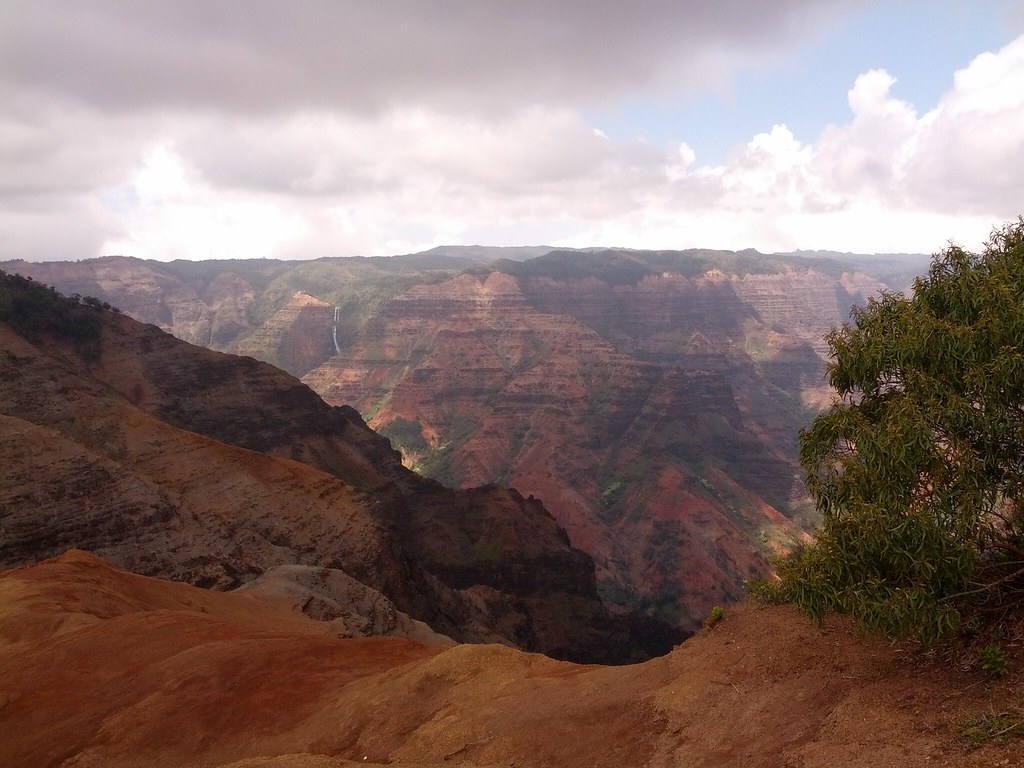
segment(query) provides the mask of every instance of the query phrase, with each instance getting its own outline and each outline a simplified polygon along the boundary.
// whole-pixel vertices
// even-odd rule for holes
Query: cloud
[[[1024,40],[1022,36],[998,51],[982,54],[956,74],[952,86],[934,109],[922,115],[892,93],[898,79],[881,69],[860,74],[847,95],[853,119],[848,124],[827,126],[813,144],[801,145],[784,125],[756,136],[723,166],[670,171],[674,197],[661,208],[689,212],[703,236],[723,247],[755,246],[762,249],[825,248],[870,251],[936,251],[952,238],[977,248],[992,228],[1019,215],[1024,197],[1024,136],[1018,128],[1024,124]],[[647,233],[667,226],[646,220]],[[625,234],[642,237],[642,233],[627,229]]]
[[[686,142],[686,125],[671,144],[609,138],[587,122],[585,105],[638,89],[678,91],[724,83],[738,67],[770,59],[854,2],[649,2],[639,11],[622,3],[530,1],[494,6],[477,2],[280,3],[252,2],[57,3],[42,0],[16,5],[0,35],[0,258],[77,258],[119,252],[160,259],[273,256],[289,258],[407,252],[446,243],[602,245],[933,252],[952,236],[973,248],[994,226],[1017,215],[1023,197],[1024,125],[1024,37],[960,70],[935,108],[921,115],[899,96],[898,73],[867,70],[850,83],[850,120],[826,127],[812,142],[800,142],[783,123],[766,127],[719,165],[705,165]]]
[[[1003,218],[1020,215],[1024,198],[1024,178],[1020,172],[1024,165],[1024,133],[1019,129],[1024,123],[1024,40],[1022,36],[998,52],[981,54],[966,68],[956,74],[954,86],[942,99],[935,110],[922,118],[906,167],[908,184],[916,199],[954,213],[980,214],[994,213]]]
[[[183,132],[176,144],[210,183],[226,188],[291,194],[347,197],[395,191],[408,179],[418,176],[454,180],[469,188],[487,188],[500,195],[520,194],[541,186],[555,187],[583,176],[592,177],[613,154],[633,155],[646,163],[659,159],[655,151],[639,142],[612,144],[568,109],[532,107],[498,120],[412,109],[394,110],[376,119],[342,116],[329,113],[303,113],[283,118],[244,121],[204,121]]]
[[[279,250],[304,237],[308,229],[303,216],[288,210],[277,202],[253,196],[226,195],[211,186],[172,149],[164,145],[157,145],[143,157],[141,165],[127,184],[102,190],[98,196],[111,216],[117,215],[124,225],[122,230],[105,239],[102,245],[102,252],[133,255],[143,253],[152,258],[167,260],[178,258],[254,258],[276,255]]]
[[[0,260],[23,259],[30,261],[71,260],[99,255],[105,252],[104,245],[110,234],[121,229],[121,223],[114,218],[96,201],[87,197],[69,195],[44,199],[28,198],[6,206],[0,214]]]
[[[507,121],[473,120],[421,111],[395,112],[378,121],[342,119],[331,115],[301,115],[281,122],[261,121],[219,126],[205,121],[180,132],[180,140],[156,144],[144,153],[129,181],[100,195],[110,212],[122,216],[131,235],[114,238],[104,246],[106,252],[144,252],[155,258],[207,257],[211,251],[226,256],[377,254],[413,250],[426,242],[462,240],[466,232],[485,227],[512,232],[533,222],[561,223],[553,232],[564,233],[566,219],[583,223],[640,206],[648,188],[663,181],[663,151],[640,141],[612,143],[569,110],[529,109]],[[254,237],[246,228],[247,214],[263,234]],[[231,248],[232,228],[238,244]]]
[[[272,0],[155,0],[142,4],[103,0],[82,3],[64,0],[35,0],[6,9],[0,47],[0,72],[19,87],[111,111],[199,107],[240,114],[305,109],[372,113],[410,104],[463,112],[502,110],[511,105],[583,102],[613,98],[628,91],[658,87],[692,89],[722,82],[747,62],[785,49],[845,9],[864,4],[859,0],[718,0],[643,0],[628,4],[613,0],[520,0],[514,3],[483,3],[476,0],[383,0],[369,3],[316,0],[283,3]]]

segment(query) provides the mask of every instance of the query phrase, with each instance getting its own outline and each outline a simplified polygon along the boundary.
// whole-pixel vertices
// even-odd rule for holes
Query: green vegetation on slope
[[[832,612],[854,615],[864,627],[894,636],[917,635],[927,643],[1021,606],[1024,595],[1024,315],[1024,220],[995,231],[981,255],[952,246],[934,257],[929,273],[915,281],[912,298],[889,292],[852,313],[853,322],[831,332],[829,378],[841,399],[800,434],[800,460],[823,521],[817,542],[781,564],[781,593],[816,619]]]
[[[422,433],[422,426],[418,419],[411,420],[398,416],[389,423],[380,427],[376,430],[379,434],[389,439],[393,447],[401,451],[404,455],[421,454],[429,450],[429,445]]]
[[[804,257],[796,255],[769,255],[750,249],[735,252],[703,249],[648,251],[624,249],[593,250],[595,251],[556,250],[526,261],[500,259],[487,267],[518,277],[544,277],[560,280],[595,278],[612,285],[635,284],[647,276],[670,272],[692,279],[703,275],[712,269],[717,269],[728,275],[739,276],[777,274],[792,268],[811,268],[835,278],[851,269],[851,265],[840,261]]]
[[[202,285],[206,285],[223,273],[232,273],[245,280],[253,286],[255,290],[262,291],[274,278],[292,269],[295,263],[274,259],[216,259],[214,260],[176,260],[165,263],[156,263],[142,260],[138,261],[160,271],[170,274],[187,283]]]
[[[54,289],[18,275],[13,275],[0,271],[0,322],[6,323],[28,340],[36,342],[47,336],[71,342],[80,354],[87,359],[93,359],[99,355],[100,322],[99,311],[112,310],[110,305],[95,298],[75,296],[69,299],[63,296]]]
[[[386,258],[352,258],[322,259],[294,264],[286,271],[274,277],[257,296],[253,313],[258,324],[264,322],[292,298],[299,290],[338,307],[338,345],[343,349],[355,339],[369,320],[374,317],[388,300],[416,285],[440,282],[458,273],[458,269],[423,270],[416,260],[404,260],[398,257]]]

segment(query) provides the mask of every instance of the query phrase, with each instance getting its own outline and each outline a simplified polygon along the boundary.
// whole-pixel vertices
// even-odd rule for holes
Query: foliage
[[[712,607],[704,621],[704,627],[709,628],[713,627],[723,620],[724,616],[724,611],[722,607],[718,605]]]
[[[636,610],[658,620],[677,626],[684,618],[684,599],[680,588],[666,581],[658,592],[652,596],[638,598],[627,604],[628,608],[635,606]]]
[[[744,581],[744,589],[748,597],[754,601],[763,605],[777,605],[789,602],[789,597],[784,582],[777,578],[753,578]]]
[[[193,285],[197,283],[208,284],[223,273],[233,274],[248,282],[259,292],[263,291],[274,278],[296,267],[295,262],[261,258],[257,259],[242,259],[177,260],[158,264],[148,261],[137,260],[139,264],[144,264],[154,271],[172,275],[182,281]]]
[[[469,414],[450,412],[446,416],[442,426],[442,433],[448,436],[447,440],[425,455],[414,468],[419,474],[437,481],[449,487],[459,487],[460,480],[451,461],[456,449],[464,443],[479,427],[478,421]]]
[[[602,490],[600,497],[601,505],[603,509],[608,509],[615,505],[623,497],[626,487],[624,481],[620,479],[615,479]]]
[[[967,722],[961,727],[961,734],[967,745],[973,748],[977,748],[990,743],[1003,743],[1011,737],[1019,738],[1024,736],[1024,721],[1019,712],[1003,712],[985,715]]]
[[[996,645],[986,645],[980,649],[979,658],[979,665],[983,670],[992,675],[998,677],[1005,676],[1009,670],[1009,663],[1000,646]]]
[[[632,253],[608,250],[596,253],[581,251],[555,251],[524,262],[501,259],[492,264],[491,268],[518,277],[545,277],[560,280],[595,278],[610,284],[634,284],[653,271]]]
[[[95,359],[99,354],[99,340],[101,331],[99,311],[118,311],[107,303],[93,297],[83,297],[76,295],[70,298],[65,297],[51,287],[42,285],[28,278],[0,271],[0,322],[6,323],[29,341],[38,342],[47,336],[71,342],[81,355],[89,359]]]
[[[753,250],[735,252],[700,249],[656,251],[621,249],[591,250],[555,250],[541,256],[524,261],[499,259],[487,267],[519,277],[543,277],[560,280],[595,278],[610,285],[634,285],[645,277],[670,272],[694,279],[713,269],[717,269],[728,275],[744,276],[752,274],[778,274],[789,268],[813,268],[836,277],[849,270],[850,265],[830,260],[802,258],[798,256],[766,255]]]
[[[390,423],[377,428],[377,433],[388,438],[392,445],[404,453],[422,453],[427,451],[430,447],[422,433],[422,426],[418,419],[409,420],[397,415]]]
[[[834,612],[854,615],[864,627],[894,636],[918,635],[926,643],[951,634],[990,611],[1016,607],[1024,596],[1024,516],[1020,502],[1024,484],[1024,269],[1024,218],[993,233],[982,254],[973,254],[953,245],[934,257],[928,274],[915,280],[912,297],[887,292],[851,313],[852,321],[827,336],[832,357],[827,376],[839,395],[831,408],[799,435],[800,461],[823,523],[817,540],[780,565],[784,594],[814,618]]]

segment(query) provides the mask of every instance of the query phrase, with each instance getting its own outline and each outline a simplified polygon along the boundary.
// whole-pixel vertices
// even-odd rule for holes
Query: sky
[[[868,253],[935,253],[951,241],[976,251],[995,228],[1024,214],[1024,0],[362,0],[0,0],[0,259],[73,260],[116,254],[156,259],[299,258],[410,253],[445,244],[816,250]]]

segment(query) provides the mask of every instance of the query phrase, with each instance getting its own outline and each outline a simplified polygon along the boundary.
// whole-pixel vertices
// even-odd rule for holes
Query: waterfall
[[[337,331],[340,312],[340,306],[334,306],[334,317],[332,335],[334,346],[336,354],[340,354],[340,351],[337,339]]]

